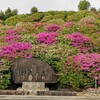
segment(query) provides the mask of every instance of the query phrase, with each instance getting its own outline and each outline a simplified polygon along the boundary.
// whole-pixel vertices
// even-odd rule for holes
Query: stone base
[[[47,88],[45,88],[45,83],[43,82],[23,82],[22,84],[22,88],[18,88],[17,91],[28,91],[30,95],[37,95],[37,91],[49,91],[49,89]]]

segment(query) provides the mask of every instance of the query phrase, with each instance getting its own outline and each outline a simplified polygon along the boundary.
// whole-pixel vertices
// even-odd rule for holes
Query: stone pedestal
[[[45,83],[43,82],[23,82],[22,84],[22,88],[18,88],[17,90],[19,91],[23,90],[21,91],[29,91],[29,94],[32,95],[37,95],[37,91],[49,91],[49,89],[47,88],[45,88]]]

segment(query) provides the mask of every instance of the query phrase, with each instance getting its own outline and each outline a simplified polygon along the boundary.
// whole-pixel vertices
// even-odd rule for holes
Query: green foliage
[[[26,35],[28,34],[24,34],[22,37],[21,41],[26,42],[33,43],[31,44],[36,44],[36,38],[33,37],[32,34]]]
[[[9,7],[5,12],[4,15],[5,17],[4,18],[6,19],[12,16],[14,16],[18,14],[18,10],[16,9],[11,10]]]
[[[0,90],[3,90],[7,88],[10,83],[11,75],[11,73],[9,72],[5,74],[3,72],[2,75],[3,75],[1,79],[0,80]]]
[[[44,12],[44,17],[42,21],[42,22],[46,22],[53,19],[60,19],[65,20],[67,17],[67,12],[65,11],[47,11],[49,12]]]
[[[77,23],[75,24],[70,28],[64,27],[63,26],[62,34],[70,34],[74,32],[79,32],[80,31],[80,27]]]
[[[69,16],[74,14],[78,12],[72,11],[67,11],[67,15]]]
[[[91,52],[94,53],[92,52],[100,53],[100,33],[99,35],[98,32],[92,34],[90,35],[88,34],[86,35],[90,37],[92,41],[91,46]]]
[[[95,12],[98,10],[94,7],[91,7],[90,11]]]
[[[46,22],[52,24],[56,24],[60,25],[64,24],[64,20],[62,19],[53,19]]]
[[[13,16],[11,17],[6,19],[4,23],[7,25],[11,25],[9,26],[15,25],[20,22],[24,22],[26,17],[29,15],[21,14],[23,15],[19,15]]]
[[[75,49],[77,48],[70,46],[71,42],[63,35],[62,35],[58,37],[57,40],[58,43],[54,45],[50,46],[51,45],[38,45],[40,44],[36,45],[38,44],[34,45],[34,46],[32,50],[32,54],[33,53],[35,58],[39,59],[46,62],[47,63],[51,66],[52,66],[54,70],[58,71],[59,69],[59,68],[63,67],[63,62],[64,64],[66,60],[66,59],[69,55],[73,55],[78,53],[78,50]],[[62,64],[62,65],[60,64],[61,62]]]
[[[32,22],[37,21],[37,22],[41,20],[43,17],[44,16],[43,13],[33,13],[35,14],[28,15],[24,14],[20,15],[16,15],[5,20],[5,24],[8,25],[15,25],[20,22],[24,22],[24,23],[28,22]]]
[[[62,14],[56,14],[58,15],[54,15],[53,18],[54,19],[64,19],[62,20],[66,19],[67,15],[66,13],[66,15]]]
[[[83,0],[79,2],[78,9],[81,10],[88,10],[90,6],[91,5],[89,1]]]
[[[0,72],[0,90],[6,89],[10,83],[11,75],[10,69],[11,65],[11,62],[6,60],[7,59],[4,59],[0,60],[0,67],[1,65]]]
[[[28,18],[24,19],[27,21],[24,22],[36,22],[34,21],[39,22],[44,16],[44,14],[42,13],[35,13],[33,14],[32,14],[26,17]]]
[[[88,88],[94,85],[94,80],[88,77],[86,73],[87,72],[81,71],[80,72],[80,68],[78,64],[77,66],[73,61],[73,56],[69,56],[68,58],[67,56],[67,59],[65,63],[63,63],[63,67],[59,69],[61,70],[57,71],[59,72],[59,77],[60,87],[64,87],[65,88],[69,87],[73,89],[74,90],[79,90],[84,88]]]
[[[96,19],[96,18],[92,16],[88,16],[83,18],[78,22],[78,23],[80,27],[80,31],[85,34],[88,33],[89,34],[93,34],[93,31],[94,33],[99,31],[99,26],[98,28],[99,24],[98,26],[99,23]]]
[[[37,13],[38,12],[38,8],[34,6],[35,7],[32,7],[30,11],[32,13],[30,14]]]
[[[64,88],[69,87],[75,90],[80,90],[81,87],[81,89],[84,88],[88,88],[92,86],[93,85],[93,81],[88,77],[86,76],[84,72],[80,72],[76,71],[75,72],[67,69],[68,73],[59,73],[61,74],[59,79],[60,83],[61,88],[62,87],[66,87]]]
[[[83,23],[88,24],[96,24],[96,20],[95,17],[91,16],[87,16],[83,18],[80,20],[80,23],[85,24]]]
[[[12,13],[10,8],[8,8],[5,12],[5,18],[8,18],[12,16]]]
[[[40,21],[42,22],[46,22],[54,18],[52,17],[54,16],[50,15],[48,16],[44,16],[44,18]]]
[[[66,13],[64,17],[64,21],[67,21],[69,16],[71,16],[77,12],[74,11],[70,11],[66,12]]]
[[[5,19],[5,16],[4,12],[0,11],[0,19],[3,20]]]
[[[96,15],[92,12],[85,10],[81,10],[83,11],[79,11],[76,13],[72,14],[67,17],[67,21],[75,21],[76,22],[83,18],[87,16],[92,16]]]
[[[57,11],[56,11],[46,11],[48,12],[44,12],[44,16],[50,16],[50,15],[54,16],[56,12],[57,14]]]
[[[12,12],[12,16],[14,16],[18,14],[18,10],[17,9],[13,9]]]

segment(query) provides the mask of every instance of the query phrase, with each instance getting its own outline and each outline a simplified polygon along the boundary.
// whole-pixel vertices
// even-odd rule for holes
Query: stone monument
[[[19,88],[16,90],[22,90],[31,92],[29,93],[32,94],[36,94],[38,90],[39,91],[45,91],[49,90],[45,88],[45,83],[55,83],[57,82],[57,78],[56,74],[51,67],[52,66],[50,66],[46,63],[42,61],[38,60],[34,58],[30,58],[24,59],[26,58],[22,58],[20,59],[15,61],[15,62],[11,68],[13,80],[15,84],[19,84],[22,83],[22,87],[21,89]]]

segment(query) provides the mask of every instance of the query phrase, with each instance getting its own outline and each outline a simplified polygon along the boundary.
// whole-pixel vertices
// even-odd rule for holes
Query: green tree
[[[32,13],[30,14],[37,13],[38,12],[38,8],[34,6],[35,7],[32,7],[30,11]]]
[[[79,2],[78,7],[79,10],[88,10],[91,5],[89,1],[83,0]]]
[[[95,12],[98,10],[94,7],[91,7],[90,11]]]
[[[13,16],[18,14],[18,10],[16,9],[14,9],[11,11],[12,15]]]
[[[5,19],[5,15],[3,11],[1,9],[0,14],[0,19],[3,20]]]
[[[12,13],[10,8],[8,8],[5,12],[5,18],[8,18],[12,16]]]

